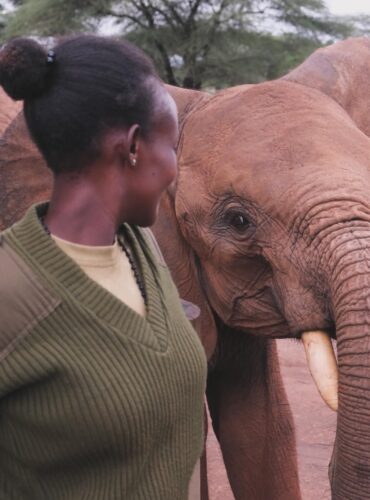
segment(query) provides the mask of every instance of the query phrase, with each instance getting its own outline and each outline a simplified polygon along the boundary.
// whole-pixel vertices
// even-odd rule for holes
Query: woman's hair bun
[[[36,41],[28,38],[16,38],[6,44],[0,51],[0,83],[8,95],[15,100],[24,100],[40,96],[45,91],[47,84],[47,77],[50,67],[47,63],[47,54],[45,49]]]

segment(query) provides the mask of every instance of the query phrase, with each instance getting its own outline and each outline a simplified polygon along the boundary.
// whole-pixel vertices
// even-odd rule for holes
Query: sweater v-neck
[[[147,294],[147,309],[145,318],[139,314],[89,277],[70,257],[63,252],[46,232],[40,222],[40,218],[47,212],[48,202],[38,205],[33,205],[27,212],[23,219],[4,232],[4,238],[30,266],[32,270],[42,277],[62,298],[75,300],[88,309],[103,323],[116,330],[118,334],[125,334],[133,340],[149,348],[163,353],[167,350],[169,331],[166,306],[160,280],[160,266],[156,261],[145,238],[139,228],[125,224],[120,227],[117,237],[122,238],[129,243],[135,260],[139,267]]]

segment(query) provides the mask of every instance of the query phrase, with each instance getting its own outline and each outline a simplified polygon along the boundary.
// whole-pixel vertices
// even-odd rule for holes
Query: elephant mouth
[[[283,339],[290,338],[295,338],[300,339],[304,347],[309,370],[320,395],[324,401],[332,410],[337,411],[338,407],[338,368],[337,361],[332,341],[336,337],[334,328],[325,329],[310,329],[293,332],[289,328],[282,334],[281,327],[288,327],[287,323],[279,323],[276,318],[273,324],[273,330],[270,325],[268,338],[279,338]],[[238,331],[244,331],[248,334],[254,334],[258,336],[261,330],[263,331],[264,322],[260,321],[257,328],[252,329],[250,324],[244,327],[239,324],[237,325]],[[228,325],[234,328],[235,325]]]
[[[232,313],[224,323],[246,333],[260,336],[264,331],[266,337],[273,338],[296,338],[301,340],[305,350],[308,367],[320,395],[324,401],[332,410],[337,411],[338,407],[338,365],[332,342],[336,337],[336,331],[333,319],[329,313],[324,316],[315,320],[305,321],[306,325],[290,325],[283,313],[278,308],[276,302],[265,287],[254,294],[243,293],[234,298]]]
[[[217,307],[218,303],[216,302],[214,309],[226,325],[252,335],[274,338],[291,338],[299,335],[293,335],[289,325],[277,306],[276,302],[268,287],[265,287],[253,293],[246,291],[234,296],[231,301],[232,308]],[[227,314],[223,314],[226,308]]]

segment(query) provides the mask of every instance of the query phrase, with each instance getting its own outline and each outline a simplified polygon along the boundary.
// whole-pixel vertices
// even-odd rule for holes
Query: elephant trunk
[[[328,266],[328,281],[336,330],[339,377],[338,384],[338,412],[336,442],[331,471],[332,498],[336,500],[370,499],[370,227],[367,223],[353,222],[349,232],[347,227],[337,232],[336,237],[331,239]]]

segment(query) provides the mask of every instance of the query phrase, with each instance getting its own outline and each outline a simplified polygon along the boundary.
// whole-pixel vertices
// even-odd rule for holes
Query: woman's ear
[[[128,159],[129,163],[132,167],[136,166],[138,159],[140,147],[141,131],[139,124],[134,124],[129,128],[127,136],[128,154]]]

